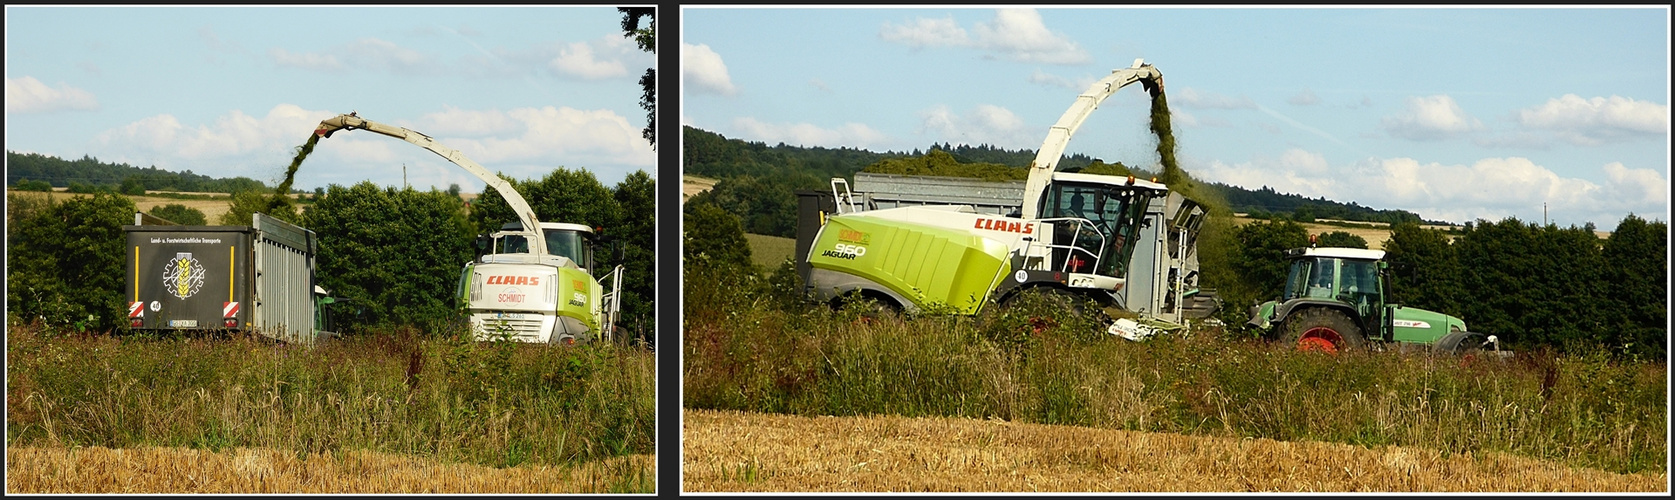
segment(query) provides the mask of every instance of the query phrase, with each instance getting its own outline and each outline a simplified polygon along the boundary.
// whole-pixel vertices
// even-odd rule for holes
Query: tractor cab
[[[1133,176],[1123,177],[1087,174],[1055,173],[1042,201],[1041,222],[1053,224],[1050,246],[1052,250],[1051,263],[1053,269],[1073,273],[1086,273],[1118,278],[1126,277],[1130,260],[1135,249],[1142,220],[1152,199],[1167,194],[1167,188],[1160,184],[1136,180]]]
[[[1307,299],[1339,302],[1354,309],[1354,316],[1361,319],[1363,331],[1377,332],[1383,316],[1384,302],[1382,275],[1384,251],[1347,248],[1311,248],[1288,249],[1285,253],[1291,263],[1281,302],[1297,299]]]

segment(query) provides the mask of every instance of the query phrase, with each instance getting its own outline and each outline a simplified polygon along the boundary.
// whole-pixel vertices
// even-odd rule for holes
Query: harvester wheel
[[[859,314],[857,321],[869,324],[884,321],[893,321],[901,317],[902,312],[893,301],[882,297],[862,294],[858,292],[851,292],[835,300],[839,308],[855,308]]]
[[[1360,328],[1343,312],[1326,308],[1315,307],[1293,312],[1284,322],[1281,339],[1288,345],[1294,345],[1298,351],[1321,351],[1333,354],[1346,350],[1355,350],[1364,348],[1365,340]]]

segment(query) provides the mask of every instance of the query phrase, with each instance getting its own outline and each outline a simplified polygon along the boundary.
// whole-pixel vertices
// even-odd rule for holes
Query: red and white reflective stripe
[[[239,309],[239,302],[224,302],[223,314],[225,318],[229,318],[235,315]]]
[[[144,306],[143,302],[131,302],[129,309],[129,318],[139,317],[143,316]]]

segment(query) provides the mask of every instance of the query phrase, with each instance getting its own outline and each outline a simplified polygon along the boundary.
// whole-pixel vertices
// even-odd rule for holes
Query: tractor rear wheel
[[[1333,354],[1347,350],[1358,350],[1365,347],[1365,339],[1360,327],[1343,312],[1328,308],[1315,307],[1293,312],[1283,323],[1281,340],[1301,351],[1321,351]]]

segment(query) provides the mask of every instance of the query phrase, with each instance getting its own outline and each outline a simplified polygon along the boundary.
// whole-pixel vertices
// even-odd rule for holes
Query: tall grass
[[[1626,473],[1664,470],[1667,453],[1666,366],[1662,363],[1612,361],[1606,354],[1560,357],[1550,353],[1522,353],[1514,360],[1465,359],[1398,352],[1302,353],[1256,341],[1227,341],[1210,332],[1159,337],[1140,344],[1092,334],[1085,320],[1042,307],[1026,305],[1006,312],[994,307],[977,317],[872,318],[859,311],[791,306],[742,286],[713,286],[728,278],[699,273],[687,279],[684,380],[686,407],[817,415],[940,415],[1193,434],[1427,447],[1444,453],[1507,452]]]
[[[299,455],[361,449],[497,467],[525,464],[571,464],[654,451],[654,358],[644,350],[601,343],[568,348],[508,343],[477,343],[461,332],[427,336],[412,329],[324,342],[313,347],[278,344],[263,338],[155,338],[61,335],[33,325],[13,325],[8,331],[7,443],[11,446],[100,446],[112,448],[179,446],[217,450],[240,447],[287,449]]]

